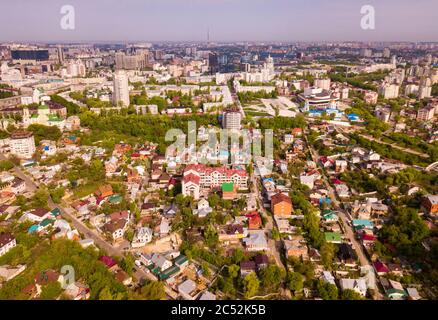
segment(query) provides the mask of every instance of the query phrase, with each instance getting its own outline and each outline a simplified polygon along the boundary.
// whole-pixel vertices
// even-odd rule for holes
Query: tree
[[[344,289],[342,293],[342,300],[361,300],[363,299],[362,295],[361,295],[355,291],[351,289]]]
[[[55,282],[52,282],[43,287],[40,295],[39,299],[44,300],[53,300],[57,298],[62,292],[62,289],[60,283],[57,281],[53,281]]]
[[[321,260],[323,264],[326,268],[330,268],[333,262],[334,257],[335,253],[335,248],[333,244],[329,243],[324,243],[321,247],[320,252],[321,256]]]
[[[217,244],[219,239],[217,231],[214,227],[214,226],[210,224],[206,229],[204,233],[205,241],[207,245],[211,247]]]
[[[14,166],[13,162],[12,162],[8,160],[1,160],[0,163],[0,171],[7,171],[13,168]]]
[[[146,300],[161,300],[165,299],[166,295],[163,283],[158,281],[148,281],[141,289],[141,293],[142,297]]]
[[[229,277],[233,279],[238,277],[240,268],[238,265],[234,264],[227,266],[227,272]]]
[[[274,227],[272,230],[272,231],[271,235],[274,240],[280,240],[280,233],[278,229],[279,228]]]
[[[35,208],[47,207],[48,202],[49,194],[46,190],[38,190],[33,196],[31,200],[31,205]]]
[[[213,194],[208,197],[208,200],[210,207],[214,208],[218,208],[217,207],[220,201],[220,197],[216,194]]]
[[[319,280],[317,284],[317,291],[319,296],[324,300],[337,300],[338,298],[339,293],[338,292],[338,288],[334,285],[330,283],[320,280]]]
[[[273,289],[277,289],[283,280],[285,275],[285,271],[280,267],[276,265],[270,265],[261,270],[260,273],[261,284],[263,288]]]
[[[301,291],[303,288],[304,278],[300,273],[296,272],[293,272],[289,274],[287,282],[288,288],[293,292]]]
[[[65,193],[65,191],[64,187],[58,187],[60,188],[52,189],[50,191],[50,195],[53,201],[58,204],[60,203]]]
[[[257,294],[258,290],[259,290],[260,282],[255,273],[253,272],[252,272],[246,276],[243,281],[243,287],[244,297],[247,299]]]
[[[100,291],[99,296],[99,300],[114,300],[113,294],[112,294],[110,289],[107,287],[105,287]]]
[[[208,263],[204,262],[202,262],[201,267],[202,271],[204,276],[207,277],[210,275],[210,269]]]

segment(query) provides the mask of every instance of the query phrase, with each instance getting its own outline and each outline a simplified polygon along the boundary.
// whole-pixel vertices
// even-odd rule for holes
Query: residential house
[[[124,270],[120,269],[118,269],[115,273],[114,275],[116,280],[120,283],[121,283],[126,286],[129,286],[132,282],[132,277],[127,274]]]
[[[328,271],[323,271],[323,272],[320,279],[323,280],[323,281],[333,285],[337,285],[335,283],[335,279],[333,275]]]
[[[111,220],[104,225],[103,228],[104,231],[109,233],[113,241],[118,241],[122,240],[128,225],[128,220],[124,219],[120,219],[116,220]]]
[[[253,272],[256,272],[256,263],[253,261],[244,261],[240,262],[240,274],[242,278],[244,278],[249,274]]]
[[[108,185],[103,185],[99,187],[97,191],[95,193],[97,197],[101,198],[105,198],[113,195],[113,190],[111,185],[107,184]]]
[[[224,242],[236,242],[248,235],[248,230],[242,226],[240,225],[228,225],[218,230],[219,231],[218,236],[219,237],[219,241]]]
[[[237,186],[233,185],[235,184],[231,182],[227,183],[223,183],[221,187],[222,194],[222,198],[226,200],[233,200],[236,198],[237,194]]]
[[[262,220],[260,214],[257,212],[253,212],[245,215],[248,220],[248,229],[252,230],[261,229],[262,227]]]
[[[259,254],[254,257],[254,261],[256,265],[258,271],[259,271],[264,268],[266,268],[269,264],[269,259],[267,255],[265,254]]]
[[[14,236],[12,234],[8,233],[0,233],[0,256],[4,255],[5,254],[10,251],[10,250],[16,246],[16,240]]]
[[[163,255],[156,253],[154,253],[151,257],[151,261],[154,265],[156,267],[162,272],[172,267],[172,262],[169,260]]]
[[[340,279],[340,282],[339,282],[341,290],[348,290],[346,289],[352,290],[364,297],[366,296],[367,288],[366,282],[365,279],[361,278],[357,279],[351,279],[347,278],[349,279]]]
[[[295,236],[297,237],[292,237],[292,240],[285,240],[283,241],[285,248],[287,258],[291,257],[295,257],[300,259],[307,260],[309,256],[308,253],[308,248],[302,236]]]
[[[430,216],[436,217],[438,213],[438,195],[428,195],[422,198],[421,205],[422,208],[425,212],[427,214]]]
[[[151,229],[147,227],[141,227],[136,230],[136,232],[132,241],[132,247],[135,248],[141,247],[152,241],[153,233]]]
[[[271,197],[271,210],[274,215],[274,216],[285,217],[290,217],[292,213],[293,210],[292,203],[291,199],[286,195],[282,193],[278,193]]]
[[[25,214],[25,219],[35,222],[42,222],[42,221],[51,217],[51,212],[48,210],[44,208],[36,208]]]
[[[201,218],[205,217],[214,210],[210,207],[208,200],[207,200],[204,198],[203,198],[199,200],[197,207],[197,209],[193,210],[193,214],[197,215]]]
[[[184,300],[195,300],[196,298],[196,284],[193,280],[189,279],[186,280],[178,286],[178,291],[181,296]]]
[[[391,271],[389,270],[388,266],[381,261],[380,260],[376,260],[373,264],[373,266],[377,274],[380,276],[387,274],[387,273]]]
[[[90,288],[86,285],[80,282],[76,281],[76,282],[69,284],[65,290],[65,294],[69,297],[74,300],[88,300],[90,297]]]
[[[248,237],[243,239],[243,242],[247,251],[267,251],[268,249],[268,245],[264,230],[250,230],[252,231],[248,231]]]

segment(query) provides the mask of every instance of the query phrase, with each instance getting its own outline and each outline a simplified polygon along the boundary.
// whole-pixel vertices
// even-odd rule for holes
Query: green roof
[[[174,259],[174,263],[179,266],[183,264],[188,261],[188,258],[185,256],[180,254],[179,256]]]
[[[333,232],[325,232],[324,235],[327,242],[341,242],[341,235],[339,233]]]
[[[61,213],[59,208],[55,208],[50,212],[55,216],[57,216]]]
[[[234,183],[223,183],[222,186],[222,192],[233,192],[234,190]]]
[[[173,265],[159,274],[159,276],[161,280],[165,280],[169,278],[173,275],[179,272],[180,270],[179,266]]]
[[[40,224],[40,226],[45,227],[53,223],[54,221],[50,219],[47,219],[47,218],[43,220]]]

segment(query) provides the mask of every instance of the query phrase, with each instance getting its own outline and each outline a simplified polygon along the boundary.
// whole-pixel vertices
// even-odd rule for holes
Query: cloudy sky
[[[332,41],[349,40],[372,41],[438,41],[438,0],[265,0],[36,0],[0,0],[0,41],[205,41],[210,28],[210,41],[318,41],[323,40]],[[375,9],[375,30],[362,30],[360,23],[362,17],[361,10],[362,5],[373,5]],[[75,30],[63,30],[60,25],[62,15],[60,11],[63,5],[72,5],[75,10]]]

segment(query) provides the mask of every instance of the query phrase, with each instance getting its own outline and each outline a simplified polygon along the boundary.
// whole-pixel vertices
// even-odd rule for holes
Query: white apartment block
[[[129,88],[128,77],[125,71],[119,70],[117,71],[116,71],[114,75],[113,86],[113,102],[116,106],[121,102],[124,107],[126,107],[130,105]]]
[[[196,199],[198,199],[203,191],[208,191],[214,188],[220,188],[223,183],[233,183],[241,190],[246,190],[248,187],[248,176],[246,170],[229,169],[225,167],[210,167],[201,164],[197,165],[191,165],[187,166],[184,172],[182,182],[182,192],[184,196],[191,196]]]
[[[222,123],[224,129],[236,130],[240,130],[241,126],[241,120],[242,116],[239,110],[237,109],[229,109],[224,112],[223,116]]]
[[[34,138],[33,133],[24,131],[17,131],[12,134],[10,138],[10,143],[11,153],[16,156],[23,159],[28,159],[32,157],[36,150]]]

